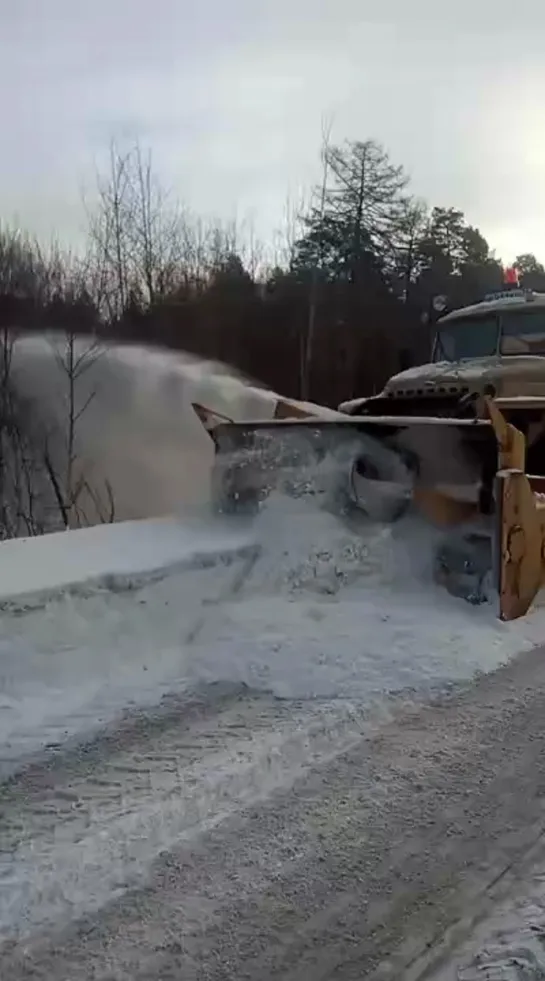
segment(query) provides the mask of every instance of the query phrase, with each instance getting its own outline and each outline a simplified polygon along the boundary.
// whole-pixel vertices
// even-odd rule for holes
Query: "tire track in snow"
[[[135,732],[129,725],[98,741],[102,749],[109,742],[109,752],[83,747],[65,754],[47,766],[34,766],[1,788],[0,805],[2,813],[0,840],[0,940],[19,938],[96,910],[129,888],[143,885],[156,856],[214,826],[241,807],[291,785],[305,770],[343,751],[360,737],[365,721],[364,711],[344,702],[333,705],[280,702],[269,696],[244,695],[239,691],[228,697],[222,697],[199,716],[198,703],[174,698],[163,712],[147,718],[142,716]]]
[[[543,819],[531,828],[534,840],[518,860],[508,863],[461,920],[453,925],[442,939],[445,954],[437,971],[426,972],[425,965],[407,980],[412,981],[427,978],[431,981],[539,981],[545,977],[545,828]]]

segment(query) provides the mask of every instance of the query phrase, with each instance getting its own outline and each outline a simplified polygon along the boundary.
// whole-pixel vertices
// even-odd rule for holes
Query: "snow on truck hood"
[[[510,357],[504,356],[500,358],[496,356],[455,362],[446,361],[429,363],[411,368],[392,376],[385,386],[385,392],[404,390],[428,384],[444,385],[449,383],[469,386],[473,383],[481,383],[489,379],[507,381],[511,378],[519,379],[521,375],[528,381],[534,376],[541,381],[544,376],[544,361],[543,357],[518,355]]]
[[[461,379],[465,380],[481,378],[485,372],[498,367],[499,359],[495,357],[456,362],[449,361],[429,363],[413,367],[395,375],[388,382],[386,388],[414,385],[430,380],[439,382],[446,378]]]

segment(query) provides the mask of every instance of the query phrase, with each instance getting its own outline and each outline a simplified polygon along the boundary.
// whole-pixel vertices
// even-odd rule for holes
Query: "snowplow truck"
[[[274,488],[295,496],[309,494],[320,497],[320,504],[363,526],[371,522],[391,523],[411,514],[436,529],[433,563],[434,578],[454,594],[474,603],[495,600],[500,618],[507,621],[526,614],[545,581],[545,294],[509,287],[470,306],[447,313],[437,321],[431,361],[391,377],[379,395],[346,401],[335,410],[262,391],[262,406],[251,418],[236,421],[196,402],[192,405],[215,445],[212,486],[213,508],[223,513],[254,513]]]

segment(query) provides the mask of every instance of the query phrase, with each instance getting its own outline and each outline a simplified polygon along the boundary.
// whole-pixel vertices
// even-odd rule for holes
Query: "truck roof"
[[[451,311],[437,321],[438,325],[446,322],[464,319],[519,307],[530,308],[545,308],[545,293],[540,293],[527,290],[513,290],[490,294],[481,301],[466,307]]]

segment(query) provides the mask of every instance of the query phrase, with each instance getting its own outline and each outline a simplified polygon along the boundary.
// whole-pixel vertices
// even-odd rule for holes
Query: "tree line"
[[[115,501],[109,485],[95,487],[78,454],[78,424],[94,393],[88,386],[89,371],[108,339],[170,348],[229,364],[251,378],[284,394],[334,405],[353,396],[372,394],[396,371],[428,358],[438,308],[456,308],[502,286],[502,266],[482,234],[456,207],[431,207],[411,193],[407,174],[375,140],[349,141],[337,145],[324,138],[321,150],[321,177],[305,206],[291,211],[280,236],[266,246],[233,223],[205,221],[182,207],[164,190],[153,168],[151,155],[136,144],[122,151],[112,145],[107,166],[99,174],[94,202],[87,212],[88,226],[85,249],[72,255],[54,244],[46,247],[21,230],[0,225],[0,539],[115,519]],[[18,334],[55,331],[55,356],[64,382],[62,400],[64,416],[55,445],[39,426],[39,408],[20,393],[11,376]],[[523,286],[545,291],[545,269],[532,254],[515,259]]]
[[[159,345],[226,362],[259,381],[286,394],[334,404],[352,396],[373,393],[395,371],[428,357],[438,296],[450,309],[471,302],[502,284],[502,266],[482,234],[454,207],[431,207],[411,193],[407,174],[375,140],[349,141],[336,145],[325,138],[321,150],[321,179],[305,207],[293,215],[275,249],[265,248],[231,224],[207,223],[172,202],[154,172],[151,155],[136,144],[123,152],[112,145],[108,165],[98,177],[97,200],[88,213],[88,236],[84,255],[68,255],[56,246],[45,249],[21,231],[0,227],[0,330],[60,328],[72,333]],[[524,286],[545,290],[545,269],[530,253],[516,258]]]

